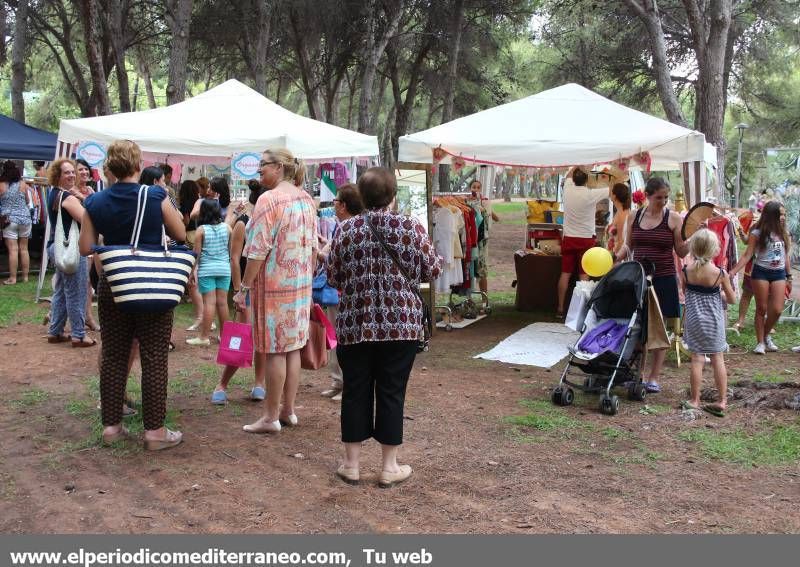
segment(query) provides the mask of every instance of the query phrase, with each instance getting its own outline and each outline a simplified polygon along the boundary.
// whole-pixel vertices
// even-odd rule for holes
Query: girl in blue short
[[[755,329],[757,343],[753,352],[760,355],[778,350],[770,335],[782,312],[786,296],[787,287],[791,293],[792,276],[790,262],[790,238],[785,224],[786,214],[783,205],[776,201],[769,201],[764,207],[760,217],[754,228],[750,229],[747,249],[735,267],[730,272],[732,276],[739,272],[752,257],[753,263],[751,275],[751,285],[756,302]]]
[[[199,336],[185,340],[188,345],[205,346],[210,344],[210,330],[216,312],[220,330],[229,318],[227,296],[231,281],[231,264],[230,259],[231,229],[224,221],[219,201],[211,199],[204,199],[200,206],[195,237],[194,249],[198,257],[191,278],[196,281],[203,298],[203,315]]]

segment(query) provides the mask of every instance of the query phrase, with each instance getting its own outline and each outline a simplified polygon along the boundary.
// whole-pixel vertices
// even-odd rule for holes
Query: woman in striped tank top
[[[682,221],[679,215],[666,207],[669,197],[670,187],[664,179],[659,177],[651,177],[644,188],[647,198],[647,205],[628,218],[627,242],[618,253],[618,259],[625,259],[632,251],[634,260],[642,262],[646,269],[654,268],[652,282],[653,287],[658,298],[662,314],[665,319],[680,317],[680,307],[678,291],[678,282],[673,251],[682,259],[688,252],[688,246],[681,236]],[[654,350],[646,385],[649,392],[661,391],[658,382],[666,355],[666,349]]]
[[[192,274],[192,279],[197,281],[199,290],[203,297],[203,317],[200,330],[200,336],[185,340],[188,345],[206,346],[210,344],[209,336],[215,313],[218,317],[220,330],[229,319],[227,296],[231,281],[231,268],[230,261],[231,227],[224,222],[219,201],[212,199],[203,199],[199,209],[198,227],[195,236],[194,251],[199,255]]]

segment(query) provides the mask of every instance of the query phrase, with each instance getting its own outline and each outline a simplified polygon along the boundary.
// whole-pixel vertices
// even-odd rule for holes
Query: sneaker
[[[195,331],[199,330],[201,324],[201,320],[196,320],[192,325],[186,328],[186,331]]]
[[[661,392],[661,388],[659,384],[657,382],[653,381],[648,381],[643,383],[648,393],[657,393]]]
[[[339,393],[335,395],[330,398],[333,401],[339,401],[339,403],[342,399],[342,394],[340,391]]]
[[[753,348],[753,353],[761,355],[764,355],[766,351],[766,348],[764,343],[758,343],[754,349]]]
[[[190,339],[186,339],[186,344],[194,346],[210,346],[210,339],[203,339],[199,337],[195,337]]]
[[[769,335],[768,335],[765,340],[765,346],[767,351],[772,352],[777,352],[779,349],[777,345],[774,342],[771,336]]]
[[[792,347],[791,350],[794,353],[800,353],[800,345],[798,346]]]

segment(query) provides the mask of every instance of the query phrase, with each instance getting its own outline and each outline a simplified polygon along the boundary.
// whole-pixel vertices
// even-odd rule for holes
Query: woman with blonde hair
[[[295,402],[300,376],[300,350],[307,342],[311,306],[312,282],[318,245],[316,208],[311,197],[299,187],[303,179],[303,164],[286,149],[271,149],[264,152],[260,165],[261,183],[267,190],[257,201],[248,227],[245,251],[247,263],[241,286],[233,299],[239,310],[245,309],[249,298],[253,311],[253,333],[257,368],[265,376],[257,376],[256,381],[262,383],[269,378],[264,415],[253,423],[242,428],[252,433],[278,433],[282,425],[295,426],[299,422],[295,413]]]
[[[101,274],[98,286],[98,309],[101,326],[102,346],[100,372],[100,389],[103,430],[102,441],[107,444],[122,440],[129,433],[122,425],[124,396],[128,374],[128,363],[134,338],[138,340],[140,350],[144,433],[144,447],[148,450],[160,450],[179,445],[183,433],[165,428],[168,370],[168,353],[173,320],[173,310],[153,313],[125,312],[116,307],[106,275]],[[86,211],[80,237],[81,254],[90,254],[101,235],[105,245],[128,245],[137,219],[140,186],[141,149],[133,141],[114,141],[108,148],[107,165],[118,181],[107,189],[89,196],[85,201]],[[148,186],[143,221],[139,229],[139,244],[162,247],[162,229],[175,241],[185,241],[185,228],[180,214],[171,203],[166,190],[158,185]]]

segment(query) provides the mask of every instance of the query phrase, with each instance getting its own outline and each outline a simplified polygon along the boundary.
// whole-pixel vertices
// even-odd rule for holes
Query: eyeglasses
[[[259,164],[259,169],[263,168],[265,166],[270,165],[277,164],[280,162],[270,161],[266,161],[262,160]]]

